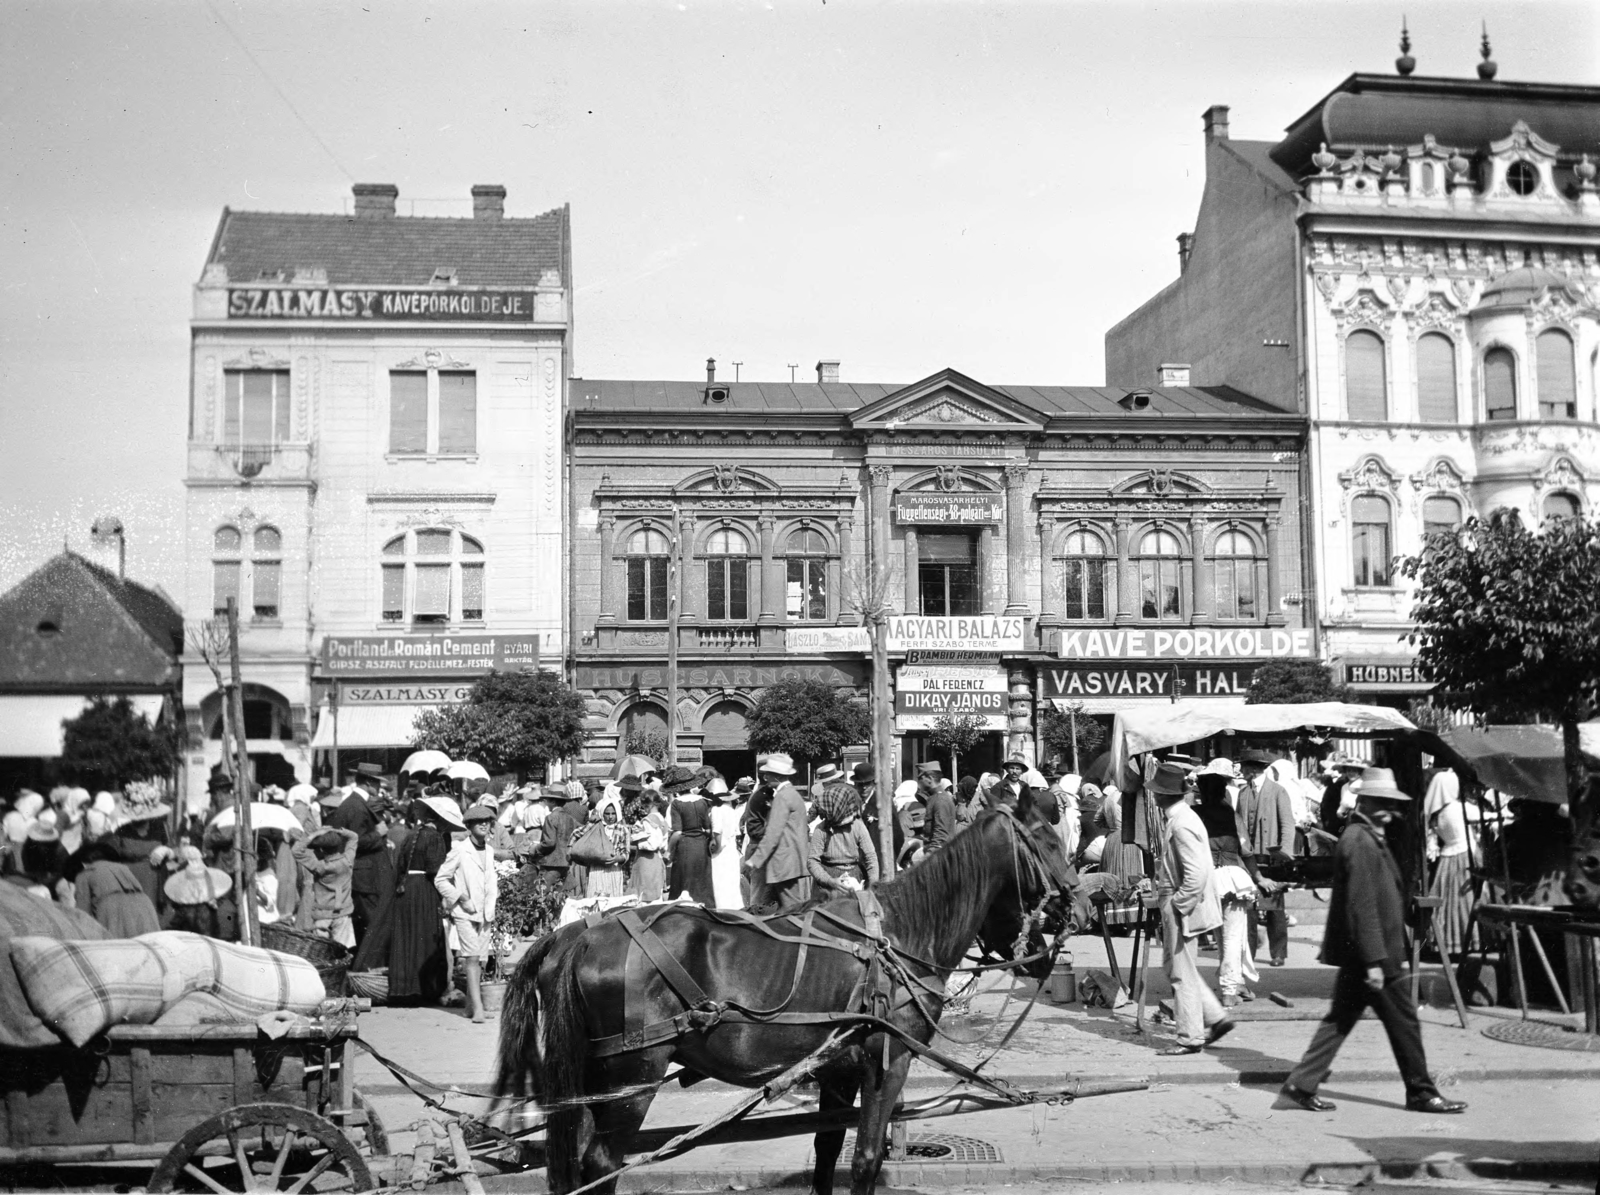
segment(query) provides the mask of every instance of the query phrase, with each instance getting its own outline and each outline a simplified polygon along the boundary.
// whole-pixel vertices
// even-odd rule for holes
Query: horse
[[[526,1096],[546,1107],[546,1179],[551,1192],[562,1195],[617,1171],[671,1063],[679,1063],[688,1081],[706,1077],[745,1087],[760,1087],[811,1055],[842,1027],[855,1028],[851,1041],[816,1070],[822,1113],[849,1110],[862,1095],[851,1177],[852,1195],[870,1195],[883,1162],[888,1123],[906,1078],[913,1050],[894,1033],[847,1017],[867,1008],[925,1046],[944,1007],[944,984],[976,938],[988,952],[1024,960],[1020,970],[1042,979],[1051,957],[1028,959],[1030,943],[1042,943],[1041,924],[1077,881],[1053,827],[1026,796],[1016,810],[988,810],[915,866],[875,888],[883,936],[875,942],[867,926],[872,902],[849,893],[816,899],[793,913],[764,919],[683,905],[639,909],[631,930],[617,917],[568,926],[536,942],[511,978],[503,1005],[496,1094],[501,1108]],[[843,1128],[816,1133],[813,1191],[829,1195],[845,1134]],[[655,943],[633,936],[646,917]],[[706,997],[698,1010],[688,1007],[697,991]],[[615,1179],[597,1188],[612,1195]],[[797,949],[797,936],[814,943]]]

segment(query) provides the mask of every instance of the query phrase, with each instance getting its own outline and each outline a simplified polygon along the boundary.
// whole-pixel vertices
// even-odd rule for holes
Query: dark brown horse
[[[928,1043],[943,1005],[943,983],[976,939],[1002,957],[1021,958],[1038,935],[1030,914],[1076,883],[1055,832],[1024,800],[1017,813],[988,811],[919,864],[877,888],[884,936],[894,949],[886,968],[874,968],[871,942],[861,931],[863,912],[853,894],[813,903],[809,931],[860,947],[852,950],[811,946],[797,974],[797,946],[774,939],[803,933],[807,911],[767,921],[768,932],[730,916],[696,908],[642,913],[667,954],[688,973],[673,984],[616,918],[568,927],[537,942],[510,981],[502,1015],[498,1093],[504,1099],[528,1097],[552,1108],[547,1123],[547,1186],[558,1195],[617,1171],[671,1062],[697,1075],[747,1087],[760,1087],[814,1052],[840,1024],[823,1016],[874,1010],[916,1042]],[[817,1072],[822,1112],[846,1109],[862,1096],[851,1179],[854,1195],[868,1195],[881,1168],[889,1116],[898,1099],[913,1055],[896,1035],[863,1024],[848,1049]],[[620,1034],[687,1015],[678,991],[692,983],[729,1014],[633,1050]],[[844,1137],[843,1129],[816,1134],[813,1189],[828,1195]],[[861,1001],[883,969],[891,974],[874,1006]],[[621,1093],[616,1100],[592,1100],[609,1092]],[[556,1107],[584,1096],[593,1102]]]

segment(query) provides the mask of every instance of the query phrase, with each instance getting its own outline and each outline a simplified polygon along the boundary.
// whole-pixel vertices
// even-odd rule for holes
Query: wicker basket
[[[349,994],[348,973],[348,965],[346,960],[332,963],[317,964],[316,968],[324,986],[326,998],[338,998]]]
[[[276,923],[260,925],[262,944],[264,948],[305,958],[320,968],[333,963],[347,964],[350,956],[347,948],[329,939]]]
[[[386,1004],[389,987],[387,969],[367,971],[352,971],[347,974],[348,985],[354,995],[372,1000],[374,1004]]]

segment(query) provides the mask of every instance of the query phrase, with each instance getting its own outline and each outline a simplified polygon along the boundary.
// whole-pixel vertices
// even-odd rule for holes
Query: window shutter
[[[653,619],[667,618],[668,598],[668,571],[666,558],[657,557],[649,560],[649,579],[650,583],[649,606],[649,617]]]
[[[290,438],[291,391],[290,386],[290,375],[288,371],[280,371],[271,375],[275,394],[273,443],[286,443]]]
[[[228,598],[232,598],[237,602],[239,596],[240,564],[236,562],[216,562],[214,566],[214,599],[213,608],[215,613],[225,613]]]
[[[1540,334],[1536,341],[1538,393],[1541,419],[1570,419],[1576,417],[1576,388],[1574,354],[1571,340],[1563,331],[1552,329]]]
[[[462,565],[462,619],[476,620],[484,617],[484,567],[480,564]]]
[[[450,570],[448,565],[418,565],[415,570],[416,589],[414,615],[418,617],[449,617],[449,576]]]
[[[707,604],[707,617],[713,619],[723,619],[728,617],[727,606],[725,559],[716,558],[706,562]]]
[[[404,607],[404,567],[400,565],[386,565],[381,568],[382,578],[382,616],[385,621],[398,621],[403,619]]]
[[[253,604],[255,615],[260,618],[274,618],[278,617],[281,570],[281,563],[276,561],[268,562],[256,561],[253,567]]]
[[[1510,420],[1516,418],[1516,397],[1515,360],[1507,349],[1492,349],[1484,357],[1485,410],[1488,420]]]
[[[230,446],[238,446],[241,441],[241,404],[242,372],[228,370],[225,374],[225,394],[223,442]]]
[[[241,373],[243,386],[241,443],[247,446],[263,446],[273,444],[274,415],[273,410],[275,374],[265,371],[249,371]]]
[[[1383,339],[1370,331],[1355,331],[1348,336],[1345,343],[1346,387],[1348,417],[1353,420],[1382,420],[1386,418],[1386,380]]]
[[[1441,334],[1431,333],[1418,338],[1417,347],[1417,383],[1419,414],[1421,421],[1431,423],[1453,423],[1458,421],[1456,364],[1454,343]]]
[[[735,620],[744,620],[748,618],[748,569],[746,561],[740,557],[727,560],[728,576],[728,618]]]
[[[441,372],[439,376],[439,453],[471,454],[476,452],[476,375],[472,372]]]
[[[394,371],[390,373],[390,453],[425,453],[427,449],[427,376],[425,372]]]

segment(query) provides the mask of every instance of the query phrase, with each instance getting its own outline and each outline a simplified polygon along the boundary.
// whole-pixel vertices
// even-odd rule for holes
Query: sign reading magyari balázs
[[[326,637],[323,644],[322,670],[331,675],[386,676],[468,674],[533,667],[539,663],[539,635],[395,635],[391,636]]]
[[[895,615],[888,619],[887,650],[892,653],[913,650],[961,650],[994,653],[1021,652],[1024,648],[1024,619],[1019,616],[976,615],[972,616],[939,616]]]

